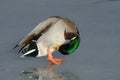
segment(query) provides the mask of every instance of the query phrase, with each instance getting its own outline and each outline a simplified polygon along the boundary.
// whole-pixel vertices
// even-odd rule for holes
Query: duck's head
[[[79,47],[80,41],[80,36],[79,35],[77,36],[72,39],[67,43],[60,46],[58,51],[62,54],[67,55],[71,54],[72,53]]]

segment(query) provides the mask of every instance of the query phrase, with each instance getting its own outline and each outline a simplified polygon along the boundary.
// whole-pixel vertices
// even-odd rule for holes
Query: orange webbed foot
[[[61,59],[49,58],[47,59],[52,63],[57,65],[61,64],[63,60]]]
[[[61,64],[63,60],[61,59],[59,59],[53,58],[52,54],[50,53],[50,49],[48,47],[47,51],[48,55],[48,60],[52,63],[56,65],[57,65]]]

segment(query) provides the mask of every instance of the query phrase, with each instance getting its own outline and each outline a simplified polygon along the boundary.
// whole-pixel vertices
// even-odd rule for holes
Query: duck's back
[[[65,22],[62,20],[60,20],[56,23],[51,25],[51,26],[46,32],[41,35],[41,36],[37,41],[37,42],[41,42],[45,44],[44,45],[48,47],[52,47],[56,45],[61,45],[65,42],[65,38],[64,33],[67,26]]]

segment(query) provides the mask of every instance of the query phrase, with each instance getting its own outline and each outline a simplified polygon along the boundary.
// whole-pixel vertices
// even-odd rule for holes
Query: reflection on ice
[[[63,71],[65,70],[58,71],[54,69],[55,67],[55,65],[50,65],[46,67],[44,65],[43,67],[31,68],[24,70],[22,70],[21,74],[20,72],[20,77],[21,75],[24,79],[25,77],[25,80],[79,80],[79,78],[74,74],[68,71]]]

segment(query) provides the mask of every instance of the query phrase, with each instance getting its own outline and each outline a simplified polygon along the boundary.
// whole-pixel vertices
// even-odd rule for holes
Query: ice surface
[[[53,55],[56,57],[61,57],[65,60],[64,61],[61,65],[53,67],[56,69],[52,72],[56,72],[57,75],[62,75],[68,72],[69,76],[74,75],[71,79],[73,78],[78,80],[120,80],[120,47],[120,1],[118,0],[0,0],[0,54],[0,80],[25,80],[38,79],[38,75],[42,80],[42,76],[38,74],[34,76],[36,78],[32,78],[32,76],[27,78],[21,75],[22,71],[26,71],[27,69],[28,73],[33,68],[38,69],[38,67],[41,73],[44,70],[48,72],[49,72],[46,68],[42,69],[41,70],[41,66],[45,66],[47,69],[48,64],[46,57],[40,58],[26,58],[24,59],[20,58],[20,54],[17,53],[17,49],[13,50],[13,47],[26,35],[41,21],[45,18],[58,15],[59,16],[63,16],[67,17],[72,20],[76,23],[80,31],[81,39],[81,44],[79,48],[74,54],[66,56],[62,55],[57,52]],[[52,80],[58,80],[65,79],[65,75],[64,78],[55,78]],[[44,80],[49,80],[48,74],[44,75],[47,76]],[[33,73],[35,73],[39,70],[33,70]],[[75,75],[78,78],[74,78]]]

